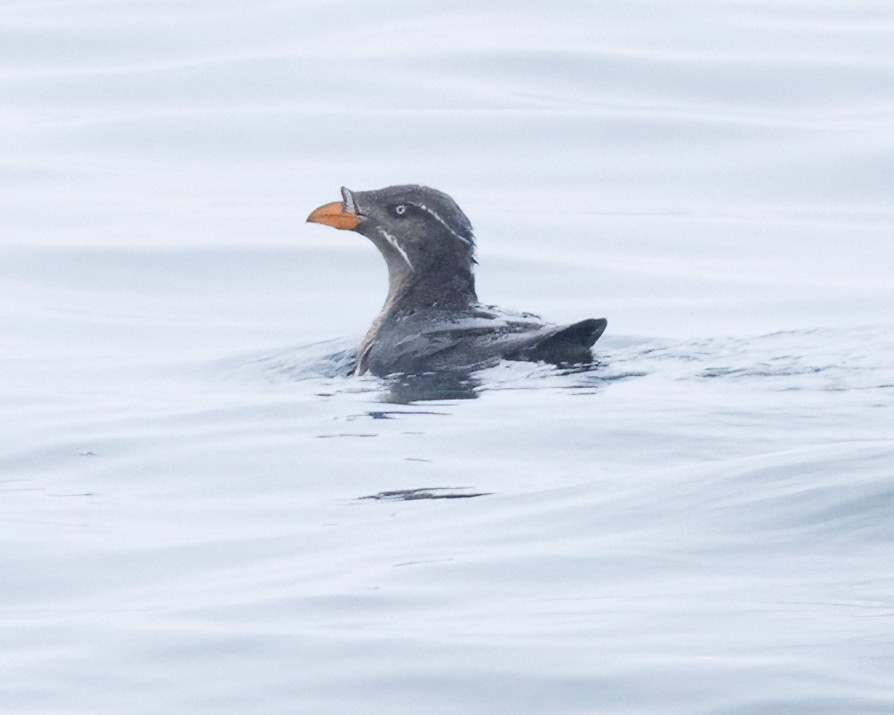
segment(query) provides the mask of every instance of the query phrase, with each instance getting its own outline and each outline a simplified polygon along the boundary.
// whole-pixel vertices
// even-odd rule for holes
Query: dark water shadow
[[[451,371],[450,372],[428,373],[417,375],[397,375],[382,379],[384,390],[381,398],[382,402],[394,404],[409,405],[417,402],[478,399],[481,382],[471,371]]]
[[[385,491],[372,495],[359,497],[360,500],[393,501],[404,501],[446,499],[457,499],[472,498],[491,495],[491,492],[470,492],[471,487],[432,487],[430,488],[419,488]]]

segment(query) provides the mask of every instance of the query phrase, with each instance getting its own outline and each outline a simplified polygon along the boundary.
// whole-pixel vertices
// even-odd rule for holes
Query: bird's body
[[[474,282],[474,239],[470,222],[448,194],[423,186],[407,185],[366,192],[352,192],[342,187],[343,201],[320,206],[307,220],[365,234],[380,250],[389,269],[389,291],[384,306],[359,347],[356,373],[383,376],[396,373],[415,374],[436,371],[473,369],[504,360],[539,360],[555,363],[583,363],[592,360],[590,348],[606,328],[605,319],[589,319],[567,325],[550,324],[530,313],[511,313],[478,303]]]

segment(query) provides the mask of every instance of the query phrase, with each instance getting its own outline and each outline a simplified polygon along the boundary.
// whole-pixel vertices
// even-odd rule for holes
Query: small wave
[[[864,544],[880,540],[890,542],[893,527],[888,516],[894,503],[894,493],[889,478],[893,444],[888,439],[856,443],[840,443],[775,453],[728,463],[730,470],[719,482],[716,475],[706,475],[700,488],[706,499],[703,516],[761,542],[776,542],[780,537],[790,542],[800,539],[810,542],[851,541]]]
[[[894,351],[894,329],[883,325],[842,330],[816,328],[801,330],[780,331],[756,336],[717,338],[647,344],[632,342],[612,355],[611,364],[621,371],[628,366],[649,373],[685,380],[734,380],[741,383],[757,381],[778,390],[810,390],[833,391],[889,389],[894,385],[894,367],[888,358]]]
[[[274,353],[255,354],[233,358],[220,364],[219,368],[222,373],[261,376],[271,382],[288,382],[347,377],[351,375],[356,365],[356,341],[343,338],[315,342],[307,345],[288,348]]]

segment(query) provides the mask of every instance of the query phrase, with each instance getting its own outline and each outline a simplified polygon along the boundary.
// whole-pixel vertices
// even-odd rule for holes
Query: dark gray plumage
[[[378,376],[476,368],[495,363],[500,359],[543,361],[559,364],[591,362],[590,348],[606,329],[606,319],[589,319],[567,325],[548,324],[533,314],[508,312],[478,303],[473,274],[475,244],[470,221],[448,194],[421,185],[402,185],[360,193],[341,188],[343,200],[318,207],[307,220],[355,231],[369,238],[386,259],[390,285],[384,306],[361,343],[357,360],[356,374],[371,373]]]

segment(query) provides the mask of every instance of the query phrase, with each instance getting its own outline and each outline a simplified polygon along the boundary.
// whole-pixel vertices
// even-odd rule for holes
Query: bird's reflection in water
[[[384,380],[385,391],[382,397],[382,401],[395,404],[407,404],[423,401],[458,400],[476,399],[479,395],[480,380],[467,371],[446,371],[448,372],[427,373],[416,375],[397,375],[389,377]]]
[[[634,374],[606,375],[605,370],[607,363],[594,357],[590,362],[574,364],[542,365],[533,373],[527,370],[522,374],[509,375],[500,380],[495,380],[493,374],[469,369],[435,372],[413,375],[400,374],[384,378],[382,382],[383,390],[381,401],[393,404],[408,404],[425,401],[462,400],[478,399],[485,390],[526,389],[533,390],[550,388],[580,391],[600,391],[607,381],[627,377]]]

